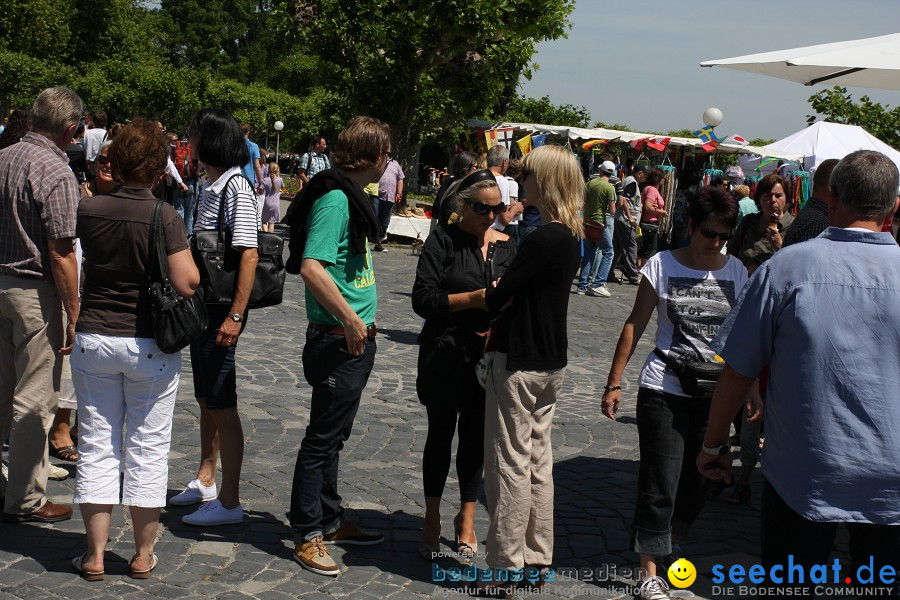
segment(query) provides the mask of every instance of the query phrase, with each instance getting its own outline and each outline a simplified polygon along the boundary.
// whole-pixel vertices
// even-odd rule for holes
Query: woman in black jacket
[[[423,474],[426,509],[424,530],[419,550],[424,559],[432,560],[439,551],[440,529],[440,503],[450,466],[452,441],[458,418],[459,443],[457,454],[457,473],[461,488],[461,508],[454,521],[456,550],[465,559],[473,557],[477,549],[474,522],[475,505],[482,476],[485,392],[475,377],[475,365],[483,354],[485,334],[488,330],[491,316],[484,305],[485,289],[500,277],[515,256],[516,246],[505,234],[491,228],[496,214],[505,210],[494,175],[488,169],[469,174],[460,184],[456,196],[461,222],[432,230],[419,259],[413,293],[413,309],[426,320],[419,341],[417,390],[420,401],[427,407],[428,435],[423,454]]]

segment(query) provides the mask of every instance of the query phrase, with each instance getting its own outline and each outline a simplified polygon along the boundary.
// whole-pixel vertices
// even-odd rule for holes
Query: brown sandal
[[[158,556],[154,553],[152,556],[150,568],[145,570],[135,570],[133,566],[134,561],[137,556],[134,556],[129,563],[130,571],[129,576],[134,579],[148,579],[153,570],[157,567],[159,563]]]
[[[85,570],[83,564],[87,553],[73,558],[71,563],[76,572],[78,572],[83,579],[87,581],[103,581],[105,573],[103,571],[95,572]]]

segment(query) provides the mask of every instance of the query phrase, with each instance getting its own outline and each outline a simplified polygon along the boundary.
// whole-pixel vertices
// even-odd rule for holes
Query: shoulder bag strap
[[[151,283],[155,282],[159,282],[164,284],[168,282],[168,269],[167,258],[165,252],[165,240],[164,229],[162,219],[162,200],[156,200],[151,216],[149,232],[149,249],[148,276]]]
[[[672,372],[677,374],[681,372],[683,368],[679,364],[669,357],[664,353],[657,347],[654,348],[654,353]]]
[[[217,224],[218,237],[220,242],[224,242],[224,234],[223,229],[225,206],[229,184],[236,178],[244,178],[250,186],[249,180],[244,176],[242,171],[231,176],[226,182],[219,197],[219,204]]]

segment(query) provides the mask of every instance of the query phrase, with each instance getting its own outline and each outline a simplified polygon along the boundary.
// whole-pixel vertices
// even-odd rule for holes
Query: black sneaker
[[[379,243],[379,244],[374,245],[373,249],[371,249],[375,252],[387,252],[389,251],[385,248]]]

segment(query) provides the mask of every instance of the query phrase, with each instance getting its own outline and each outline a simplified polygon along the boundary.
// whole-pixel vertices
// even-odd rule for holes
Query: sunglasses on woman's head
[[[474,213],[481,215],[486,215],[490,213],[497,214],[505,213],[508,208],[506,204],[501,203],[494,205],[478,202],[467,202],[471,207]]]
[[[728,241],[734,236],[731,231],[722,233],[712,230],[704,228],[700,228],[699,230],[702,235],[706,238],[711,240],[717,238],[723,242]]]

